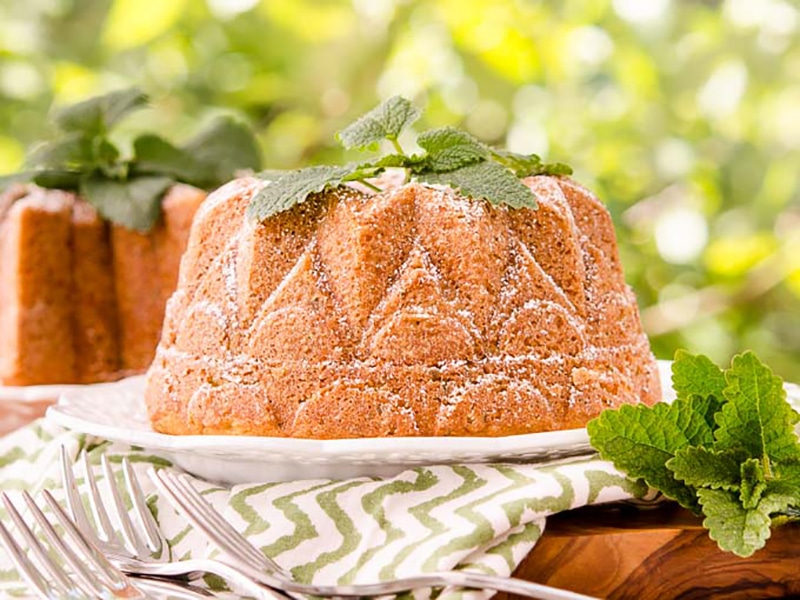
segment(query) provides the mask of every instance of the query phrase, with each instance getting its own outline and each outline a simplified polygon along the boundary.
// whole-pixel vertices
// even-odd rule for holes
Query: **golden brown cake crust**
[[[60,192],[54,193],[34,192],[18,198],[7,210],[0,225],[0,381],[7,385],[76,381],[76,358],[72,343],[71,310],[70,305],[72,260],[69,252],[73,195]]]
[[[115,380],[120,369],[119,358],[119,343],[117,313],[114,290],[114,279],[108,225],[92,206],[83,200],[76,200],[73,206],[71,246],[72,254],[72,293],[69,304],[72,309],[73,346],[76,357],[76,380],[82,383]]]
[[[539,210],[513,209],[465,199],[450,189],[410,184],[371,196],[348,188],[319,195],[258,225],[245,218],[244,207],[264,183],[252,178],[236,180],[211,195],[196,218],[183,260],[178,290],[169,301],[162,338],[148,375],[146,399],[154,429],[170,434],[239,434],[323,438],[436,435],[497,436],[580,427],[605,408],[642,401],[651,404],[661,398],[656,365],[641,327],[634,295],[623,280],[611,218],[593,194],[567,178],[536,177],[525,180],[539,199]]]

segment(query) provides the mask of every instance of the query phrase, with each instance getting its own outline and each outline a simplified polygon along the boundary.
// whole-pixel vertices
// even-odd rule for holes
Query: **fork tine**
[[[9,531],[1,521],[0,524],[0,540],[6,550],[9,557],[17,570],[29,587],[37,592],[40,597],[48,600],[57,596],[56,592],[53,588],[38,572],[19,545],[18,545]]]
[[[260,552],[225,520],[220,513],[213,508],[197,491],[191,484],[185,476],[174,476],[177,489],[182,490],[187,501],[204,515],[210,523],[219,528],[220,534],[225,535],[231,545],[238,550],[240,555],[244,553],[248,554],[253,562],[262,565],[266,564],[272,568],[276,567],[271,560]]]
[[[122,463],[126,484],[130,496],[139,522],[144,533],[148,547],[155,554],[160,554],[163,549],[163,542],[159,532],[158,527],[147,505],[137,477],[126,456]]]
[[[97,526],[99,538],[104,541],[111,541],[115,539],[115,532],[101,495],[100,494],[93,468],[89,462],[88,454],[84,452],[81,457],[82,466],[84,471],[85,478],[89,489],[89,501]],[[105,455],[103,454],[100,459],[105,461]]]
[[[118,487],[115,476],[105,454],[101,455],[101,465],[106,481],[107,488],[112,498],[117,523],[120,525],[122,537],[125,545],[135,556],[145,556],[150,550],[143,546],[139,537],[136,533]]]
[[[205,532],[217,545],[232,557],[242,559],[259,568],[266,568],[274,572],[281,573],[282,569],[266,556],[258,550],[226,521],[219,514],[191,485],[188,481],[165,470],[156,472],[151,469],[150,474],[160,489],[178,506],[182,509],[183,515],[198,528]],[[200,515],[204,518],[205,523],[199,520]]]
[[[57,549],[62,558],[71,566],[76,575],[83,585],[84,589],[96,595],[102,594],[104,590],[101,586],[97,585],[97,579],[86,567],[73,551],[58,534],[39,507],[27,491],[23,491],[22,496],[29,511],[52,547]]]
[[[215,520],[202,505],[197,506],[196,500],[181,490],[180,484],[173,475],[162,470],[156,472],[151,469],[150,474],[156,484],[174,505],[178,507],[186,518],[196,527],[207,534],[223,550],[233,556],[237,556],[239,553],[237,548],[231,542],[226,530],[213,524],[209,528],[205,523],[198,519],[198,513],[209,521]]]
[[[67,455],[66,448],[61,445],[60,452],[60,463],[62,482],[66,498],[67,506],[74,520],[81,529],[90,531],[91,527],[89,520],[78,491],[78,487],[72,471],[72,465]]]
[[[113,589],[122,590],[131,589],[130,582],[113,566],[109,562],[101,552],[89,542],[85,536],[74,523],[48,490],[43,490],[43,496],[46,503],[53,513],[56,519],[73,541],[81,550],[85,556]]]
[[[251,557],[251,562],[264,566],[280,573],[283,569],[269,557],[264,554],[240,533],[204,498],[197,491],[185,475],[173,475],[188,499],[195,499],[195,504],[203,509],[203,513],[212,520],[228,538],[234,547],[240,550],[239,554],[246,553]]]
[[[1,496],[3,503],[17,530],[25,540],[31,553],[35,558],[38,565],[55,583],[62,593],[67,593],[75,587],[73,583],[66,574],[61,566],[55,562],[24,520],[14,504],[11,501],[7,493],[3,492]]]

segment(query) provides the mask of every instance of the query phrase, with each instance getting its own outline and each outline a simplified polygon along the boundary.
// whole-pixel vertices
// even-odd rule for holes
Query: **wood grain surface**
[[[672,503],[666,503],[658,507],[644,510],[628,506],[584,508],[549,518],[544,536],[515,573],[518,577],[602,598],[651,600],[716,598],[745,599],[800,597],[800,524],[789,524],[775,529],[765,548],[746,559],[721,551],[702,527],[702,520]],[[496,596],[501,600],[508,598],[505,594]]]

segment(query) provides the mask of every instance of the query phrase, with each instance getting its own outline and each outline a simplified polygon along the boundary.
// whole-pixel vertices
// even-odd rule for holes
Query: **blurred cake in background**
[[[230,180],[239,170],[258,171],[261,163],[257,141],[247,126],[227,115],[218,116],[182,145],[176,145],[155,132],[140,132],[132,141],[130,151],[123,151],[109,134],[130,113],[148,107],[148,97],[136,87],[100,95],[54,111],[53,120],[58,132],[54,138],[33,146],[20,172],[0,177],[0,384],[7,386],[103,382],[144,371],[152,360],[160,332],[166,302],[174,289],[194,214],[209,191]]]
[[[107,381],[144,371],[151,361],[159,338],[166,301],[176,285],[180,259],[186,244],[194,213],[207,195],[203,190],[177,183],[164,195],[158,224],[146,234],[104,221],[93,207],[73,193],[27,185],[12,186],[0,198],[0,383],[10,386]]]

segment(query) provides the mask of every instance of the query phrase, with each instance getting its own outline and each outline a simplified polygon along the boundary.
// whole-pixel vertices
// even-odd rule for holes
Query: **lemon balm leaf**
[[[490,161],[483,161],[468,166],[442,173],[426,171],[415,175],[416,180],[431,184],[447,185],[461,192],[464,196],[478,200],[486,200],[495,205],[505,204],[514,208],[537,208],[536,197],[532,191],[508,169],[497,163]]]
[[[643,477],[648,484],[689,507],[693,501],[705,516],[704,525],[723,550],[747,557],[765,545],[770,533],[770,527],[797,517],[800,506],[800,449],[794,429],[799,416],[787,402],[782,381],[750,351],[734,357],[731,367],[723,372],[707,358],[678,351],[673,366],[673,382],[678,398],[670,405],[658,404],[651,408],[623,406],[619,409],[604,412],[587,426],[592,444],[606,458],[633,477]],[[663,473],[662,466],[672,474],[672,481]],[[682,490],[687,496],[679,499],[675,494]]]
[[[86,178],[81,187],[81,192],[103,217],[129,228],[144,232],[150,230],[160,216],[161,199],[164,193],[174,182],[173,178],[162,176],[141,176],[124,181],[120,181],[98,176]]]
[[[258,171],[261,167],[261,154],[255,137],[246,125],[230,117],[224,116],[214,120],[180,149],[208,172],[208,187],[214,187],[223,184],[236,176],[237,170]]]
[[[485,160],[490,157],[490,151],[487,147],[467,132],[450,127],[445,127],[424,132],[417,139],[417,144],[427,152],[426,160],[419,165],[418,170],[431,171],[441,173],[458,169]]]
[[[754,508],[745,508],[740,501],[737,492],[727,490],[701,489],[697,493],[705,517],[703,524],[709,531],[709,536],[717,542],[721,549],[732,552],[741,557],[747,557],[763,547],[770,535],[770,513],[767,506],[760,503]]]
[[[531,176],[542,175],[567,176],[572,174],[573,170],[570,166],[563,163],[544,163],[538,155],[534,154],[522,154],[500,149],[493,149],[492,153],[495,159],[513,170],[518,177],[522,178]]]
[[[331,166],[315,166],[293,171],[289,171],[267,184],[253,199],[248,206],[247,211],[249,217],[259,220],[263,220],[275,214],[285,211],[297,204],[304,202],[311,194],[338,187],[346,177],[357,168],[351,165],[337,167]]]
[[[625,405],[616,410],[607,410],[586,425],[592,446],[599,451],[602,458],[612,461],[616,467],[627,473],[630,477],[644,479],[647,484],[657,489],[686,508],[697,510],[697,501],[694,490],[685,483],[676,479],[666,463],[679,451],[690,446],[690,440],[686,430],[704,426],[702,417],[692,412],[689,405],[677,405],[657,404],[653,407]]]
[[[677,451],[674,457],[669,460],[666,465],[675,478],[693,487],[706,487],[714,489],[739,490],[741,483],[741,463],[737,456],[729,452],[716,452],[702,447],[690,446]]]
[[[723,371],[706,356],[690,354],[682,349],[675,352],[675,358],[672,364],[672,384],[678,398],[684,398],[696,395],[703,397],[713,396],[721,402],[725,402],[723,392],[727,385]]]
[[[756,507],[761,499],[763,494],[766,489],[766,480],[762,461],[751,458],[740,464],[740,477],[741,481],[739,489],[742,506],[747,509],[751,509]]]
[[[422,113],[410,101],[400,96],[393,96],[362,116],[353,123],[338,133],[337,138],[346,149],[364,149],[385,139],[396,140],[402,132],[419,118]]]
[[[420,112],[405,98],[395,96],[383,102],[336,135],[344,147],[363,149],[377,147],[381,140],[393,141],[396,152],[353,166],[321,166],[302,169],[291,176],[260,176],[271,182],[253,200],[248,210],[250,218],[265,219],[305,200],[310,192],[334,188],[341,184],[356,181],[381,192],[371,180],[389,168],[405,169],[405,181],[413,179],[421,183],[449,186],[469,198],[489,201],[492,205],[537,209],[536,195],[519,178],[533,173],[561,175],[571,173],[570,167],[556,163],[546,166],[536,155],[525,155],[493,150],[470,134],[454,127],[443,127],[425,131],[418,136],[417,142],[424,152],[407,156],[397,142],[399,134],[420,117]]]
[[[175,146],[160,136],[153,134],[144,134],[136,139],[134,143],[135,167],[138,173],[155,173],[169,175],[186,182],[203,187],[208,180],[209,171],[203,164],[198,162],[191,154]]]
[[[82,102],[65,107],[57,112],[54,119],[59,128],[65,131],[76,131],[88,134],[97,134],[109,129],[133,111],[146,105],[148,101],[147,96],[138,88],[134,87],[127,89],[116,91],[104,95],[91,98]]]
[[[724,374],[728,385],[724,391],[726,402],[715,418],[719,427],[716,431],[714,448],[718,450],[736,450],[746,457],[758,458],[764,461],[767,476],[771,475],[770,462],[797,458],[800,454],[797,438],[793,428],[798,421],[798,415],[787,402],[782,380],[778,377],[750,351],[734,357],[731,368]]]

